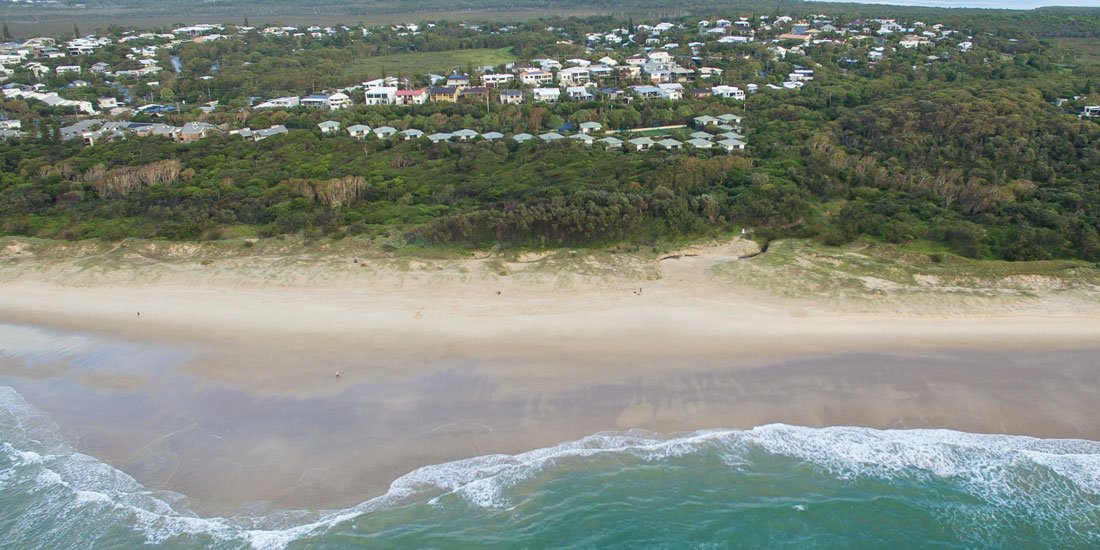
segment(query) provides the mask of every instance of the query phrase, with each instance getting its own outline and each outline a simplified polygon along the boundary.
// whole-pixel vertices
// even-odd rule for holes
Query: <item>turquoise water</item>
[[[878,430],[844,427],[815,429],[775,424],[748,430],[712,430],[667,439],[646,433],[606,433],[514,456],[495,455],[421,468],[395,481],[388,493],[346,510],[265,512],[254,517],[201,518],[190,512],[182,495],[147,489],[122,472],[74,450],[58,434],[56,426],[9,388],[0,389],[0,546],[19,548],[127,548],[150,543],[166,548],[527,547],[695,548],[748,547],[845,548],[856,547],[1031,547],[1094,548],[1100,546],[1100,443],[1080,440],[1045,440],[1014,436],[970,434],[944,430]]]

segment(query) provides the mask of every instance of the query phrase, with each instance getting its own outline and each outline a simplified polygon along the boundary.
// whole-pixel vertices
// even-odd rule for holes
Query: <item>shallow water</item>
[[[669,439],[643,433],[605,433],[517,455],[492,455],[420,468],[396,480],[386,494],[345,510],[280,512],[261,516],[200,518],[191,513],[183,495],[149,490],[121,472],[72,449],[60,439],[48,418],[7,387],[0,394],[0,532],[6,545],[21,548],[126,547],[149,542],[171,548],[341,548],[349,546],[446,547],[652,547],[797,546],[801,548],[902,545],[906,547],[1093,547],[1100,543],[1100,443],[1081,440],[1046,440],[1016,436],[970,434],[946,430],[881,430],[841,427],[815,429],[776,424],[745,430],[707,430]]]

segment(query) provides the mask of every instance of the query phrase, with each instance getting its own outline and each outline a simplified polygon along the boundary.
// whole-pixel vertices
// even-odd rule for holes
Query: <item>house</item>
[[[512,140],[518,143],[524,143],[534,139],[534,136],[528,133],[521,133],[512,136]]]
[[[399,90],[396,92],[395,101],[397,105],[422,105],[428,102],[429,96],[427,89],[415,89],[413,90]]]
[[[742,119],[741,117],[736,115],[730,114],[724,114],[717,117],[722,123],[732,124],[736,125],[741,123]]]
[[[428,139],[434,144],[444,142],[451,140],[454,136],[450,133],[435,133],[428,136]]]
[[[428,89],[429,98],[431,102],[456,102],[458,97],[458,89],[454,87],[432,87]]]
[[[590,73],[588,68],[584,67],[572,67],[563,69],[558,72],[558,77],[559,83],[565,86],[573,86],[581,84],[587,84],[590,80]]]
[[[738,140],[742,140],[744,136],[738,132],[732,131],[728,131],[719,135],[718,137],[725,140],[732,139]]]
[[[397,101],[398,87],[384,86],[386,87],[377,87],[369,88],[364,91],[364,104],[369,106],[388,105],[394,105]]]
[[[601,88],[597,90],[597,94],[601,97],[609,101],[616,102],[622,100],[630,101],[631,97],[626,95],[621,88],[607,87],[605,88]]]
[[[331,134],[335,133],[339,131],[341,127],[340,123],[336,121],[329,120],[319,123],[318,126],[322,134]]]
[[[511,105],[515,105],[522,104],[524,100],[522,90],[508,89],[499,91],[499,99],[502,104]]]
[[[640,151],[650,149],[655,143],[653,140],[647,137],[641,137],[628,140],[628,144],[632,146],[635,149]]]
[[[365,125],[357,124],[358,125],[349,126],[347,129],[348,134],[352,137],[356,139],[362,140],[366,138],[371,132],[371,128]]]
[[[532,90],[535,101],[550,103],[556,103],[560,100],[561,90],[558,88],[536,88]]]
[[[510,83],[515,80],[515,75],[507,73],[503,73],[499,74],[485,74],[481,76],[482,85],[489,87],[494,87]]]
[[[286,127],[282,125],[276,125],[266,129],[253,131],[251,137],[253,141],[260,141],[269,137],[289,133]]]
[[[712,87],[712,93],[715,97],[719,97],[728,99],[745,100],[745,93],[739,87],[724,85],[720,85]]]
[[[728,152],[731,152],[737,150],[744,150],[746,146],[744,142],[734,139],[725,139],[727,140],[722,140],[716,143],[718,146]]]
[[[60,65],[55,68],[55,71],[58,75],[70,73],[81,74],[81,67],[78,65]]]
[[[589,135],[581,133],[582,134],[574,134],[568,137],[570,139],[583,142],[586,146],[590,146],[594,143],[594,138]]]
[[[476,87],[471,87],[461,90],[460,95],[463,99],[473,100],[482,102],[486,102],[490,96],[489,87],[478,86]]]
[[[588,134],[602,131],[603,127],[601,123],[597,122],[584,122],[578,125],[580,130],[583,134]]]
[[[374,129],[373,132],[378,138],[383,139],[387,138],[397,133],[397,129],[393,127],[389,126],[382,126]]]
[[[712,140],[714,137],[712,134],[702,131],[696,131],[691,134],[690,137],[696,139]]]
[[[497,132],[488,132],[481,135],[481,138],[487,141],[496,141],[504,138],[504,134]]]
[[[621,149],[623,145],[624,141],[612,136],[610,136],[596,141],[601,144],[608,148]]]
[[[588,67],[590,79],[603,78],[607,78],[613,76],[615,70],[611,67],[606,65],[593,65]]]
[[[535,69],[520,72],[520,80],[522,84],[529,86],[536,86],[548,83],[553,81],[553,74],[548,71]]]
[[[566,89],[566,93],[569,98],[575,101],[590,101],[594,99],[594,96],[590,90],[583,86],[571,86]]]
[[[548,132],[538,136],[542,141],[549,142],[560,140],[565,138],[563,135],[556,132]]]
[[[460,89],[470,86],[470,77],[465,74],[452,74],[447,77],[446,84],[447,87],[454,87]]]
[[[675,139],[669,138],[665,138],[655,143],[669,150],[677,150],[682,149],[683,143]]]
[[[461,129],[457,131],[452,133],[452,137],[459,139],[461,141],[469,141],[479,137],[479,133],[473,130],[469,129]]]
[[[1100,105],[1096,105],[1092,106],[1085,106],[1083,109],[1082,116],[1090,118],[1096,117],[1100,117]]]
[[[296,96],[289,96],[285,97],[281,97],[266,101],[255,106],[254,109],[285,108],[294,108],[300,106],[300,98]]]
[[[104,98],[99,98],[97,102],[98,108],[104,110],[108,110],[113,109],[119,106],[116,98],[112,97],[108,97]]]
[[[714,145],[712,141],[705,139],[698,138],[694,138],[687,141],[686,144],[691,147],[697,149],[711,149]]]
[[[301,99],[300,104],[303,107],[315,109],[340,110],[349,107],[351,103],[350,97],[341,92],[314,94]]]
[[[683,98],[683,86],[678,83],[663,83],[656,86],[661,90],[662,98],[669,100],[679,100]]]
[[[695,127],[701,128],[710,125],[714,125],[718,123],[718,119],[714,117],[708,115],[704,115],[693,118],[693,122]]]
[[[414,139],[418,139],[424,136],[424,132],[418,129],[408,129],[401,132],[400,133],[402,137],[405,141],[409,141]]]
[[[661,89],[655,86],[645,85],[637,85],[631,87],[633,93],[643,100],[661,99],[663,97],[663,93]]]
[[[173,140],[177,142],[188,143],[204,138],[211,132],[216,129],[214,125],[203,122],[190,122],[185,124],[175,132],[173,134]]]

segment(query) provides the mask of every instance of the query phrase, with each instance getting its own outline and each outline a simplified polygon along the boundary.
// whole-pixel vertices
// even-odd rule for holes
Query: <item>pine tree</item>
[[[75,38],[77,38],[81,36],[80,31],[78,25],[74,23],[73,32],[74,39]]]
[[[7,22],[5,21],[2,26],[2,38],[5,40],[10,40],[12,37]]]
[[[250,26],[249,23],[248,18],[249,17],[245,16],[243,26],[247,27]]]

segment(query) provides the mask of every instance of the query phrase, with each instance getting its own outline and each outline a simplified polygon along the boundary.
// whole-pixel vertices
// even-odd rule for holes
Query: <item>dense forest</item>
[[[1073,257],[1100,262],[1100,125],[1057,103],[1060,97],[1100,103],[1100,74],[1094,66],[1066,62],[1073,57],[1047,39],[1050,29],[1100,30],[1100,19],[1053,13],[1003,16],[955,23],[991,29],[981,47],[927,64],[925,51],[901,52],[874,65],[839,63],[860,52],[831,45],[778,62],[765,60],[758,46],[745,45],[730,66],[731,74],[781,72],[795,66],[815,66],[819,79],[801,90],[752,94],[744,104],[744,132],[753,147],[745,154],[675,151],[621,152],[564,140],[556,143],[439,143],[321,136],[315,124],[325,119],[446,131],[462,128],[537,132],[583,121],[600,121],[610,128],[685,122],[700,114],[730,110],[716,98],[686,103],[652,102],[623,107],[596,101],[491,109],[477,103],[327,112],[213,113],[210,121],[258,127],[278,123],[303,130],[254,143],[223,135],[185,144],[145,137],[86,146],[44,130],[33,139],[0,143],[0,229],[3,233],[68,239],[141,237],[179,240],[302,233],[309,236],[379,235],[405,242],[469,246],[569,246],[692,238],[748,228],[762,238],[801,236],[838,244],[859,238],[926,245],[966,256],[1018,260]],[[247,60],[250,47],[229,42],[191,50],[191,59]],[[228,101],[238,101],[281,57],[274,48],[255,77],[219,92]],[[555,47],[532,30],[530,52]],[[193,94],[184,71],[174,89],[183,94]]]

